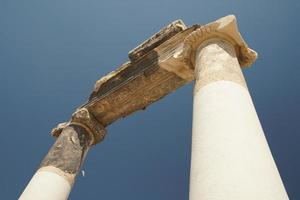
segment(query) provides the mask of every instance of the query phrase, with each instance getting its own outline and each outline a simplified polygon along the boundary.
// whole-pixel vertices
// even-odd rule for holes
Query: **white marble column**
[[[193,118],[192,149],[190,180],[190,200],[287,200],[288,198],[265,137],[242,73],[240,64],[241,60],[238,59],[237,54],[238,52],[240,57],[242,53],[237,51],[236,43],[228,40],[220,34],[216,34],[217,28],[213,31],[208,29],[210,33],[197,35],[202,38],[195,51],[195,73],[196,79],[194,91]],[[230,20],[235,20],[234,16],[229,16],[229,18],[218,21],[219,27],[223,28],[231,24]],[[227,36],[232,33],[232,28],[231,31],[227,32]]]

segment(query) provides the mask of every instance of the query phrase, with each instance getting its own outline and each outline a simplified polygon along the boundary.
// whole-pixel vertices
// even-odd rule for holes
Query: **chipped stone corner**
[[[59,123],[56,127],[51,130],[51,135],[55,137],[57,137],[61,134],[62,130],[70,124],[69,122],[65,122],[63,123]]]
[[[94,86],[93,91],[91,96],[99,91],[100,88],[112,78],[115,77],[127,68],[130,64],[129,60],[128,62],[125,63],[120,67],[115,70],[111,71],[110,73],[96,81],[95,85]]]
[[[129,52],[128,55],[129,59],[133,62],[135,62],[140,59],[149,52],[161,44],[175,35],[180,32],[181,32],[187,28],[183,21],[179,19],[173,22],[167,26],[163,28],[158,32]]]

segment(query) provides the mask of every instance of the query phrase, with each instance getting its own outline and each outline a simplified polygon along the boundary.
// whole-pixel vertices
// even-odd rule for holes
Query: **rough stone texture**
[[[176,20],[166,27],[162,29],[157,33],[131,51],[130,51],[128,55],[131,61],[134,62],[140,59],[149,52],[153,49],[183,30],[186,29],[186,25],[180,20]]]
[[[85,128],[88,133],[89,133],[90,139],[90,145],[93,145],[103,140],[106,134],[106,131],[102,124],[98,122],[90,112],[85,108],[80,108],[82,109],[79,109],[73,114],[71,119],[70,121],[70,125],[78,125]]]
[[[94,89],[88,101],[81,107],[87,109],[104,127],[123,117],[125,117],[136,111],[145,109],[148,106],[178,88],[194,80],[194,67],[195,53],[198,47],[205,41],[214,38],[220,38],[230,43],[234,46],[237,55],[237,59],[242,66],[249,66],[255,59],[257,54],[249,48],[238,32],[236,20],[234,16],[227,16],[205,26],[194,25],[186,29],[184,25],[181,21],[175,22],[163,29],[148,40],[130,52],[129,55],[131,61],[125,63],[118,69],[110,73],[96,82]]]
[[[233,81],[241,85],[247,89],[247,86],[239,64],[238,60],[236,56],[235,50],[233,45],[224,40],[215,38],[206,41],[199,46],[196,55],[196,62],[197,64],[195,68],[196,80],[194,92],[197,92],[199,89],[212,82],[223,80]]]
[[[198,26],[194,26],[177,34],[145,54],[141,59],[138,59],[134,62],[127,62],[120,67],[120,68],[97,81],[88,102],[81,107],[87,108],[95,117],[100,123],[106,126],[120,118],[124,117],[136,111],[144,109],[152,103],[158,100],[171,92],[193,80],[193,70],[188,66],[183,63],[183,59],[174,57],[174,53],[182,50],[182,43],[185,37],[195,30]]]
[[[64,128],[71,125],[76,125],[80,126],[85,129],[88,135],[89,135],[90,141],[89,145],[94,145],[103,140],[106,134],[106,130],[103,125],[99,123],[91,113],[85,108],[80,108],[82,109],[78,109],[75,113],[73,113],[72,117],[69,122],[62,123],[58,124],[58,126],[52,129],[51,134],[56,137],[60,135]]]
[[[63,129],[63,130],[50,150],[42,162],[40,168],[51,166],[59,169],[65,173],[75,177],[80,168],[81,164],[82,164],[90,142],[89,134],[88,134],[86,129],[80,126],[76,125],[70,125]]]
[[[198,47],[204,42],[210,39],[216,38],[223,39],[231,43],[235,48],[236,54],[240,64],[242,68],[243,67],[249,66],[255,61],[257,57],[257,53],[248,47],[248,46],[240,34],[237,25],[237,21],[234,15],[229,15],[219,19],[213,22],[203,26],[199,28],[193,32],[187,37],[186,37],[184,42],[185,58],[187,62],[190,62],[190,65],[195,66],[195,54]]]
[[[94,89],[88,101],[76,111],[69,122],[60,124],[51,133],[58,138],[41,164],[40,169],[31,181],[32,185],[29,184],[29,200],[35,194],[30,191],[39,191],[40,183],[50,183],[49,180],[52,180],[51,187],[41,187],[46,188],[49,199],[53,199],[51,195],[52,191],[63,191],[58,197],[67,196],[72,188],[67,185],[64,189],[61,183],[64,178],[72,185],[75,178],[86,155],[89,145],[94,144],[102,140],[105,134],[104,127],[119,119],[139,110],[144,109],[154,102],[180,87],[194,80],[195,52],[202,43],[210,39],[215,38],[223,39],[230,43],[234,46],[238,60],[242,66],[248,66],[256,59],[256,53],[249,48],[240,35],[237,28],[236,20],[234,16],[228,16],[204,26],[196,25],[186,28],[182,21],[176,21],[166,27],[129,53],[130,61],[125,63],[118,69],[110,73],[96,82]],[[217,72],[209,74],[217,80],[221,75]],[[211,67],[215,70],[218,67]]]

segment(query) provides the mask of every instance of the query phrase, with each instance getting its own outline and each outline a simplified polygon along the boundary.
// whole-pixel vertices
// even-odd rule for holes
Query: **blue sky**
[[[58,123],[66,121],[77,107],[87,99],[95,81],[127,60],[127,52],[169,23],[180,18],[188,25],[197,23],[204,24],[229,14],[235,14],[238,20],[241,33],[250,46],[259,53],[259,58],[251,68],[244,70],[247,83],[274,157],[291,200],[300,198],[300,177],[299,140],[300,86],[299,82],[300,72],[299,59],[300,33],[300,2],[296,0],[254,0],[250,1],[234,0],[160,1],[126,0],[54,0],[50,1],[32,0],[0,0],[0,81],[1,129],[0,150],[2,154],[0,188],[2,199],[17,199],[54,141],[49,132]],[[85,177],[79,176],[70,197],[74,200],[85,199],[142,199],[146,200],[161,199],[183,200],[188,198],[192,111],[192,95],[193,83],[182,88],[149,107],[146,111],[139,112],[108,127],[108,134],[105,140],[90,150],[84,165]]]

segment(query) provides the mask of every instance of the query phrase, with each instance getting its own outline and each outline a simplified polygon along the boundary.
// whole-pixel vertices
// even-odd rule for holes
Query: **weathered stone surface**
[[[90,137],[90,145],[93,145],[103,140],[106,134],[106,131],[103,125],[97,121],[93,115],[85,108],[80,108],[82,109],[79,109],[73,114],[71,119],[70,121],[70,125],[78,125],[84,127],[87,131]]]
[[[69,122],[62,123],[58,124],[58,126],[52,129],[51,134],[56,137],[60,135],[63,130],[69,126],[75,125],[80,126],[85,129],[90,139],[89,140],[89,145],[94,145],[103,140],[106,134],[106,130],[102,124],[98,122],[92,114],[85,108],[81,108],[81,109],[76,110],[73,114]]]
[[[97,81],[88,102],[82,106],[90,111],[100,123],[106,126],[118,119],[126,116],[136,111],[144,109],[152,103],[158,100],[171,92],[193,80],[193,71],[190,67],[186,65],[180,57],[173,57],[175,53],[182,50],[184,38],[187,36],[199,26],[195,26],[181,31],[174,35],[174,33],[165,28],[157,34],[164,41],[157,41],[154,39],[149,39],[154,42],[146,42],[142,45],[131,52],[131,55],[136,56],[133,62],[127,62],[120,67],[120,68]],[[138,58],[137,54],[143,54],[142,58]],[[163,36],[165,32],[168,36]],[[159,45],[155,47],[158,43]],[[171,27],[175,26],[167,26]],[[151,37],[155,38],[159,37]]]
[[[130,60],[133,62],[134,62],[140,59],[150,51],[178,33],[186,29],[187,28],[185,24],[180,20],[176,20],[166,27],[162,29],[157,33],[151,37],[143,43],[138,46],[131,51],[130,51],[128,55]]]
[[[61,133],[55,143],[50,150],[47,155],[41,163],[40,168],[47,167],[47,166],[54,167],[59,169],[67,175],[64,176],[70,176],[74,178],[78,172],[83,161],[91,139],[88,134],[86,129],[80,126],[76,125],[69,125],[63,129]]]
[[[196,55],[195,79],[196,79],[195,83],[194,92],[196,92],[201,88],[209,84],[217,81],[224,80],[231,81],[241,85],[247,89],[247,86],[240,66],[236,55],[234,46],[228,42],[222,39],[216,38],[215,38],[204,41],[198,48]]]
[[[216,38],[223,39],[231,43],[235,48],[238,60],[242,68],[243,67],[249,66],[257,59],[257,53],[248,47],[248,46],[240,34],[239,29],[238,31],[237,21],[234,15],[228,15],[213,22],[205,25],[201,27],[193,32],[185,39],[184,44],[185,45],[183,49],[186,51],[186,60],[191,63],[192,66],[194,66],[195,56],[196,51],[199,46],[204,42],[210,39]]]
[[[234,16],[228,16],[203,26],[196,25],[186,28],[182,21],[178,20],[163,29],[129,53],[130,61],[123,64],[121,67],[105,76],[96,82],[94,89],[88,101],[79,108],[86,108],[93,117],[104,127],[123,117],[125,117],[136,111],[145,109],[148,106],[178,88],[194,80],[194,68],[195,52],[201,43],[212,38],[218,38],[223,39],[231,43],[236,50],[237,56],[239,61],[242,66],[249,66],[256,58],[257,54],[249,48],[238,32],[236,20]]]

